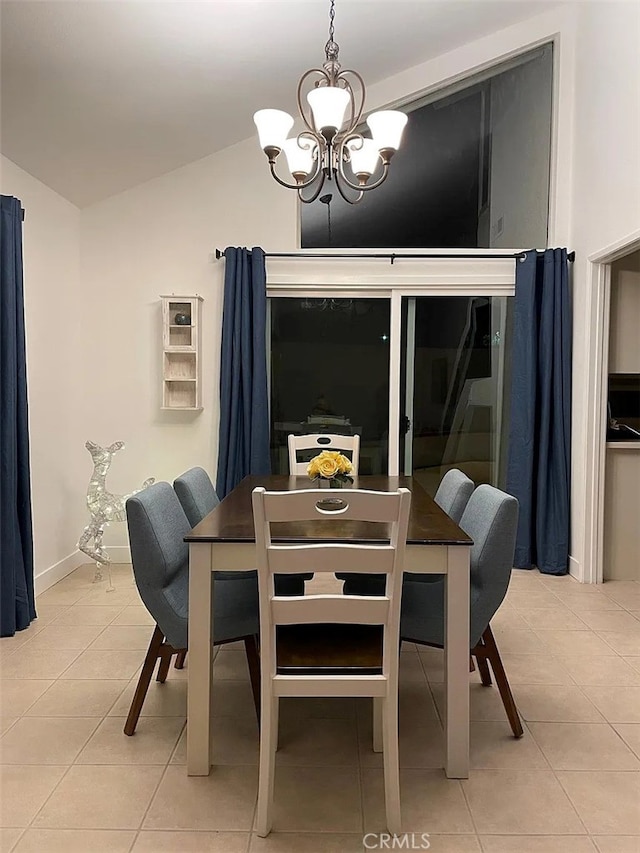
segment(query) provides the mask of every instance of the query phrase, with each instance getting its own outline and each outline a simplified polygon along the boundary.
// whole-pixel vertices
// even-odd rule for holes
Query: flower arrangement
[[[348,458],[337,451],[331,451],[325,450],[311,460],[308,465],[307,470],[307,474],[311,479],[328,480],[330,487],[339,488],[344,484],[353,482],[353,477],[349,476],[352,470],[352,463]]]

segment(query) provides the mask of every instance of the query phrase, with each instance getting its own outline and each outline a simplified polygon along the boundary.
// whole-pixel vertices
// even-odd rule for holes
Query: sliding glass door
[[[432,495],[444,473],[451,468],[460,468],[476,483],[500,484],[503,478],[506,449],[506,425],[508,409],[508,360],[504,356],[510,344],[511,298],[505,297],[420,296],[403,298],[402,303],[402,329],[400,471],[414,475]]]
[[[362,474],[387,473],[388,467],[390,300],[386,298],[343,298],[273,297],[269,299],[270,315],[270,400],[272,472],[288,474],[287,437],[289,433],[299,434],[320,432],[361,435],[360,470]]]
[[[508,357],[511,329],[511,296],[403,296],[386,292],[376,297],[369,292],[366,297],[283,295],[269,297],[269,328],[271,451],[272,472],[288,473],[287,435],[320,432],[361,435],[360,470],[362,474],[396,472],[414,475],[432,495],[445,471],[457,466],[477,483],[504,484],[510,376]]]

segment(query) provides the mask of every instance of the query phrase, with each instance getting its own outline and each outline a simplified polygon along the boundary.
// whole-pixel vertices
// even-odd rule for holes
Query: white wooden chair
[[[347,451],[351,453],[351,460],[354,474],[358,473],[360,443],[360,438],[358,434],[351,436],[320,433],[316,434],[298,435],[289,434],[288,439],[289,463],[289,475],[306,476],[308,461],[298,462],[297,455],[299,450],[316,450],[316,455],[325,450],[336,450],[340,452]]]
[[[400,833],[400,804],[398,740],[398,696],[399,628],[403,564],[411,497],[407,488],[392,493],[341,489],[339,499],[344,506],[332,512],[318,506],[328,495],[322,490],[267,492],[260,486],[252,495],[259,583],[261,638],[261,728],[257,831],[263,838],[271,831],[279,703],[280,697],[374,697],[374,749],[383,752],[387,826],[390,833]],[[362,571],[389,575],[384,596],[350,596],[331,594],[279,597],[274,595],[274,574],[309,572]],[[368,544],[352,544],[345,538],[338,542],[314,543],[271,543],[272,522],[299,522],[330,523],[339,516],[343,537],[351,522],[365,521],[384,525],[384,539]]]

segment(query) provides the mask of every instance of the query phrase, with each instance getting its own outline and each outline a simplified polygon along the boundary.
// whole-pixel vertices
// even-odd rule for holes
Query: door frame
[[[583,514],[585,527],[583,560],[578,578],[583,583],[602,583],[604,571],[604,528],[607,398],[610,322],[611,266],[614,262],[640,249],[640,229],[588,256],[587,324],[586,335],[587,371],[585,408],[587,431],[583,461],[585,468],[585,481]]]

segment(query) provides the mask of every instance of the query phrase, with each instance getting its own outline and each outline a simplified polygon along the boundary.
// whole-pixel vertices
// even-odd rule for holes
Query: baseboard
[[[569,555],[569,574],[581,583],[585,583],[583,575],[581,564],[573,557]]]
[[[111,563],[131,563],[130,546],[105,546],[105,549],[109,555]]]
[[[79,550],[75,551],[52,566],[44,570],[34,578],[34,587],[36,596],[48,589],[78,568],[83,565],[89,564],[93,562],[88,556]],[[108,546],[107,551],[113,563],[131,563],[130,546]]]
[[[39,573],[34,579],[34,586],[36,596],[48,589],[86,562],[88,558],[77,549],[62,560]]]

